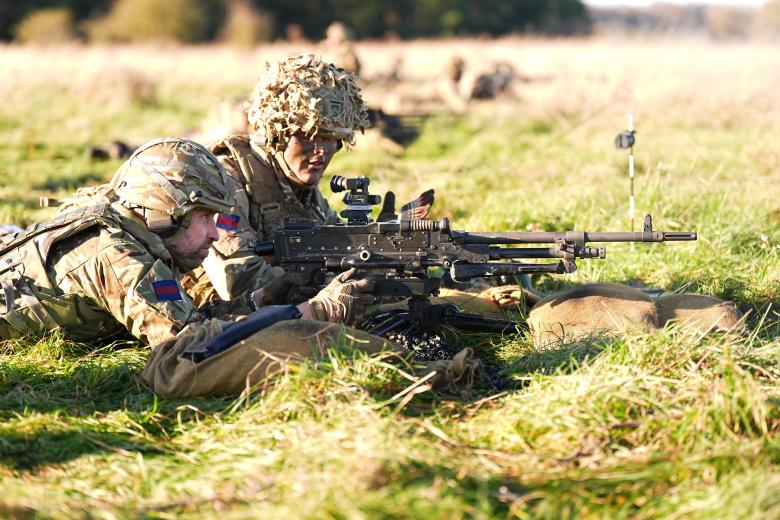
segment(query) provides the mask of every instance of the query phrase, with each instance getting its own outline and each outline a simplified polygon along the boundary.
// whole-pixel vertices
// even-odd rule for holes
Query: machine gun
[[[347,224],[320,225],[312,221],[286,221],[282,227],[276,229],[273,241],[255,244],[255,253],[264,256],[273,255],[286,270],[301,273],[314,285],[325,284],[326,274],[354,268],[373,272],[376,278],[374,295],[409,298],[409,308],[382,312],[362,325],[369,331],[380,335],[392,332],[411,334],[434,331],[444,324],[463,330],[491,332],[512,331],[525,325],[520,322],[462,313],[452,304],[431,304],[429,297],[438,294],[442,280],[429,274],[431,268],[443,268],[456,283],[476,278],[533,273],[565,274],[575,272],[577,259],[602,259],[606,257],[605,248],[587,246],[591,243],[688,241],[697,239],[696,232],[666,232],[653,230],[651,215],[646,215],[642,232],[596,232],[574,231],[552,232],[475,232],[452,230],[448,219],[434,220],[399,220],[372,222],[369,216],[372,206],[379,204],[381,197],[368,194],[369,179],[365,177],[349,179],[335,176],[330,184],[334,191],[348,191],[344,198],[347,208],[339,214],[348,220]],[[557,259],[557,262],[519,262],[520,259]],[[546,244],[546,247],[527,247],[528,244]]]

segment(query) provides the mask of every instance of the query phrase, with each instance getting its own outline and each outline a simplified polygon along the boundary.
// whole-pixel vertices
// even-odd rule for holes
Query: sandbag
[[[693,330],[701,333],[730,331],[735,330],[742,333],[747,332],[742,320],[742,313],[733,302],[705,295],[682,293],[684,294],[670,294],[661,296],[656,302],[659,324],[663,326],[672,322],[680,324],[684,329]]]
[[[579,338],[601,334],[615,334],[630,331],[652,331],[658,329],[658,316],[654,301],[640,290],[618,284],[588,284],[556,293],[542,299],[532,308],[527,321],[536,345],[541,346],[552,342],[574,340]]]
[[[693,330],[702,334],[714,331],[747,331],[741,321],[742,314],[734,303],[710,296],[691,294],[667,294],[655,301],[638,289],[618,284],[590,284],[559,292],[545,298],[535,305],[529,315],[528,322],[536,345],[540,346],[563,340],[571,340],[601,334],[618,334],[624,332],[641,332],[658,330],[671,323],[677,323],[685,330]]]

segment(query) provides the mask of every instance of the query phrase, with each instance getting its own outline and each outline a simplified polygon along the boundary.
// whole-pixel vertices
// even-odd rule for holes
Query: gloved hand
[[[367,308],[375,302],[375,297],[370,294],[374,287],[374,278],[357,278],[357,269],[353,268],[338,275],[321,291],[313,298],[309,302],[313,317],[316,320],[351,324],[365,313]]]
[[[306,280],[302,273],[292,272],[286,272],[262,288],[262,295],[257,301],[263,305],[277,305],[291,303],[299,303],[307,299],[316,294],[316,288],[311,288],[311,292],[308,297],[297,301],[291,301],[292,295],[309,288],[305,286]]]

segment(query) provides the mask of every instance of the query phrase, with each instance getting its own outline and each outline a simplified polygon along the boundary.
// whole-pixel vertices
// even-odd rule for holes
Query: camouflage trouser
[[[350,347],[369,353],[376,353],[386,350],[394,351],[397,347],[383,339],[339,324],[302,320],[291,320],[279,322],[258,332],[217,355],[196,363],[185,357],[185,351],[195,342],[204,340],[196,335],[179,337],[155,348],[150,356],[142,376],[155,393],[167,398],[176,398],[206,395],[238,395],[246,388],[271,377],[284,367],[287,362],[315,357],[337,341]]]

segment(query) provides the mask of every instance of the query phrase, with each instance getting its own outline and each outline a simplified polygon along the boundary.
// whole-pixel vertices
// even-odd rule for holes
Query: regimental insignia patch
[[[231,214],[219,214],[216,222],[216,226],[229,232],[237,232],[238,224],[240,220],[240,216]]]
[[[152,284],[157,301],[175,301],[182,300],[182,296],[178,285],[175,280],[161,280],[152,282]]]

